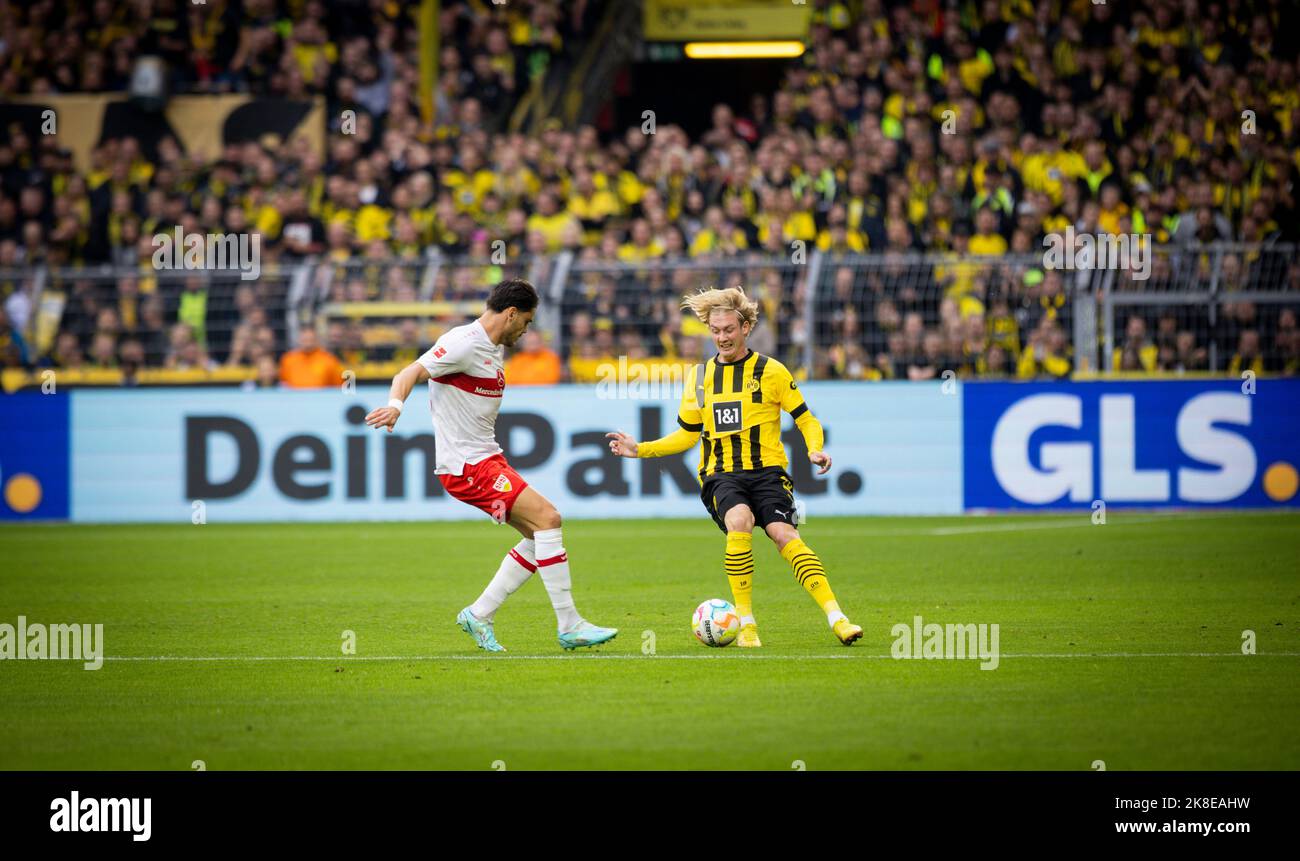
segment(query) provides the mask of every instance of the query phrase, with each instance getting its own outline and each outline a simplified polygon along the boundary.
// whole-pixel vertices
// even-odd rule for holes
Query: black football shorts
[[[753,513],[757,526],[764,528],[775,521],[795,525],[793,482],[781,466],[771,466],[756,470],[745,470],[708,475],[701,488],[701,500],[720,530],[727,531],[724,519],[726,513],[737,504],[747,505]]]

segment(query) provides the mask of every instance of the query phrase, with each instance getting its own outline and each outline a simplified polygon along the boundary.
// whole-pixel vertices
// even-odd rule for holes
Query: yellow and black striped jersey
[[[701,441],[699,478],[702,483],[709,475],[776,466],[788,468],[788,460],[781,439],[781,411],[790,412],[806,441],[809,452],[820,451],[824,442],[823,430],[809,409],[790,371],[778,360],[751,350],[741,360],[729,363],[712,358],[687,381],[677,420],[681,429],[664,438],[639,444],[638,457],[652,457],[679,453]]]

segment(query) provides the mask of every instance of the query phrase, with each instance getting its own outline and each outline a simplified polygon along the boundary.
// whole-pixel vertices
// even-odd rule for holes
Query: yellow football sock
[[[743,624],[753,623],[752,598],[753,559],[752,544],[752,535],[747,532],[728,532],[726,543],[725,568],[731,588],[737,613],[741,618]]]
[[[791,564],[796,579],[821,607],[831,625],[844,616],[829,585],[822,563],[815,553],[800,538],[789,542],[781,551],[781,555]]]

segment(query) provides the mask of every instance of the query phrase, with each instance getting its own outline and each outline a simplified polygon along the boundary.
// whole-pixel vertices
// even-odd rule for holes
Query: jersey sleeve
[[[793,376],[783,364],[775,360],[770,360],[763,381],[765,391],[765,401],[778,403],[783,411],[788,412],[796,419],[808,408],[802,393],[798,388]]]
[[[677,419],[678,425],[684,430],[691,433],[700,433],[703,428],[703,412],[697,396],[699,366],[693,366],[687,377]]]
[[[437,378],[464,371],[471,346],[463,339],[440,339],[434,345],[416,360],[429,374],[431,378]]]
[[[772,376],[773,393],[779,401],[781,409],[789,413],[803,436],[809,453],[822,450],[824,443],[824,432],[820,423],[810,411],[802,393],[793,377],[785,366],[778,364]]]
[[[678,454],[691,448],[697,443],[700,437],[700,432],[693,432],[678,428],[668,435],[657,440],[643,442],[638,445],[637,457],[643,459]]]

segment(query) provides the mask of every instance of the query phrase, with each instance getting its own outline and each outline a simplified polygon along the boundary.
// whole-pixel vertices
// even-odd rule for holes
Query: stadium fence
[[[0,271],[7,315],[29,346],[29,367],[4,370],[5,391],[39,384],[41,367],[55,367],[65,384],[119,384],[123,375],[96,336],[105,332],[141,343],[139,383],[228,383],[254,379],[250,357],[292,348],[304,326],[313,326],[361,380],[385,378],[447,330],[479,314],[486,289],[505,277],[529,278],[544,296],[536,327],[565,359],[572,382],[595,382],[594,367],[616,358],[696,362],[708,353],[707,330],[679,309],[680,296],[704,286],[741,284],[760,304],[762,323],[752,337],[755,349],[777,356],[808,379],[917,380],[949,378],[1022,379],[1139,375],[1300,374],[1300,335],[1295,330],[1300,301],[1300,257],[1295,246],[1218,243],[1192,248],[1154,246],[1142,267],[1099,268],[1080,252],[1072,269],[1049,268],[1044,254],[1012,254],[994,257],[910,252],[843,254],[811,250],[805,255],[744,254],[723,258],[653,258],[637,262],[600,260],[592,252],[455,257],[434,250],[417,259],[310,259],[266,265],[256,280],[243,280],[237,271],[136,268],[31,268]],[[63,352],[71,334],[86,359],[82,368],[66,368]]]

